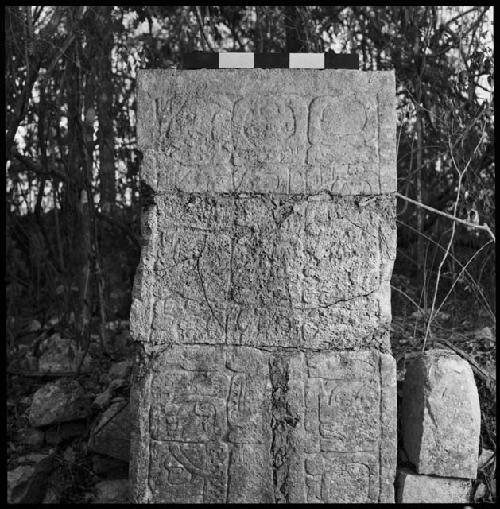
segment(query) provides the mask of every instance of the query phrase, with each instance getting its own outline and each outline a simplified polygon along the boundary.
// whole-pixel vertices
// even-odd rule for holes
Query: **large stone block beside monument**
[[[407,469],[403,469],[398,472],[396,484],[396,503],[429,503],[466,504],[470,502],[471,484],[470,480],[453,478],[422,475],[416,474]]]
[[[141,71],[138,82],[138,141],[143,154],[141,177],[152,198],[142,214],[143,249],[135,281],[130,332],[141,347],[132,390],[131,488],[133,502],[183,503],[236,502],[392,502],[396,460],[396,365],[390,354],[390,279],[396,251],[395,200],[396,181],[395,92],[394,73],[327,70],[259,70]]]
[[[409,459],[419,474],[472,479],[476,478],[478,464],[480,425],[481,417],[478,392],[471,367],[466,361],[448,350],[430,350],[415,358],[407,365],[401,413],[401,420],[403,444]]]

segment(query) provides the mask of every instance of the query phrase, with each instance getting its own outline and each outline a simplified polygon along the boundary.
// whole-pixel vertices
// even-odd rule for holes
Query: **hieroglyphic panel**
[[[389,389],[384,383],[389,365],[381,365],[380,354],[366,351],[354,352],[324,352],[307,354],[304,369],[304,426],[302,443],[303,467],[296,465],[295,469],[304,472],[304,498],[298,490],[295,495],[295,501],[335,503],[373,502],[386,501],[387,491],[382,493],[379,478],[381,455],[392,455],[392,450],[382,433],[382,417],[381,410],[382,392]]]
[[[203,71],[163,71],[161,81],[148,72],[142,72],[139,81],[138,141],[144,156],[141,173],[144,180],[158,192],[246,192],[300,194],[326,191],[340,195],[379,194],[395,191],[395,109],[394,78],[391,73],[365,73],[369,83],[352,72],[338,71],[318,71],[313,75],[299,73],[293,74],[293,86],[289,76],[281,70],[274,70],[263,75],[257,70],[248,70],[224,74],[207,70]],[[254,78],[260,83],[256,88]]]
[[[321,360],[322,365],[310,368],[309,377],[306,382],[305,391],[306,412],[305,427],[308,434],[307,444],[311,451],[351,452],[372,450],[377,445],[379,438],[379,428],[375,425],[380,419],[380,385],[375,360],[365,355],[351,354],[350,359],[347,353],[341,359],[337,354],[327,360]],[[353,356],[365,371],[361,370],[359,366],[349,369],[346,364],[352,361]],[[353,368],[363,377],[354,377]],[[351,432],[355,429],[356,433]]]
[[[249,479],[239,486],[239,491],[228,485],[229,472],[249,468],[249,457],[242,458],[240,454],[247,446],[256,451],[254,470],[267,469],[266,464],[261,461],[269,451],[270,387],[266,355],[260,351],[251,349],[244,351],[211,347],[177,347],[172,348],[158,363],[158,370],[153,377],[150,390],[152,400],[149,415],[149,432],[151,444],[149,477],[154,500],[158,502],[203,503],[224,502],[238,499],[240,493],[259,498],[261,491],[254,486],[256,481]],[[258,477],[260,485],[266,477],[264,473]]]
[[[396,249],[394,197],[379,195],[396,191],[395,156],[394,73],[360,73],[355,71],[255,70],[144,71],[138,82],[138,143],[143,155],[141,178],[153,190],[154,202],[143,214],[144,243],[131,312],[131,330],[135,339],[143,343],[141,367],[148,373],[134,399],[139,421],[132,447],[136,464],[131,470],[135,502],[390,502],[395,468],[395,366],[392,358],[374,353],[389,350],[390,278]],[[139,405],[140,394],[148,401]]]

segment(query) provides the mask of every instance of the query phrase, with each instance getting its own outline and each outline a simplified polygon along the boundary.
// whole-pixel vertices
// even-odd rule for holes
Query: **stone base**
[[[266,351],[250,347],[211,345],[175,345],[162,352],[155,360],[142,362],[142,369],[136,370],[131,403],[134,423],[131,451],[132,502],[170,503],[359,502],[394,502],[393,488],[396,460],[396,371],[394,359],[389,355],[369,351],[337,352]]]
[[[463,479],[450,478],[420,475],[414,473],[406,469],[398,470],[396,486],[396,503],[468,503],[470,494],[471,486],[470,481]]]

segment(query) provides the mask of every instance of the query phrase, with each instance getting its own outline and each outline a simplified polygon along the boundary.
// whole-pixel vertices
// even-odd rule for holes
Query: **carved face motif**
[[[290,106],[280,99],[257,98],[248,106],[244,131],[248,140],[253,146],[257,147],[262,144],[268,146],[272,146],[279,142],[288,138],[294,134],[295,130],[295,121],[293,112]]]

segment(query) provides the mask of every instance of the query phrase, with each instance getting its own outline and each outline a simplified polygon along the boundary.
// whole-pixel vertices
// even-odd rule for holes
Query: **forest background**
[[[496,303],[493,78],[493,8],[489,6],[354,6],[11,6],[5,8],[6,196],[6,334],[8,351],[12,358],[19,354],[19,344],[30,341],[30,353],[36,356],[36,343],[55,332],[74,339],[84,349],[95,338],[105,356],[119,328],[127,325],[134,274],[138,264],[141,244],[139,221],[143,196],[139,176],[141,155],[136,142],[136,79],[138,68],[182,68],[184,53],[195,51],[315,52],[358,53],[361,71],[395,69],[397,84],[398,247],[392,282],[393,327],[392,344],[399,367],[410,352],[444,344],[472,363],[481,396],[483,447],[495,448],[495,357]]]

